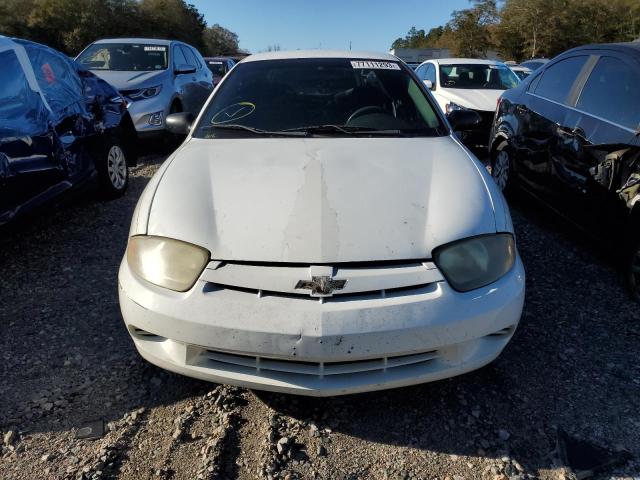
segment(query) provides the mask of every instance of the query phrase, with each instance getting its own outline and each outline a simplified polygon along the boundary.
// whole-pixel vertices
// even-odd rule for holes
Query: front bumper
[[[124,258],[119,271],[119,299],[124,321],[140,354],[150,362],[168,370],[204,380],[266,390],[313,396],[330,396],[399,387],[451,377],[482,367],[496,358],[511,338],[520,318],[523,306],[525,277],[520,257],[507,276],[488,286],[468,293],[455,293],[444,280],[383,298],[361,298],[323,303],[307,299],[278,296],[259,297],[243,290],[213,290],[201,279],[189,292],[179,293],[156,287],[135,276]]]
[[[170,109],[171,98],[166,97],[162,91],[159,95],[155,97],[133,101],[128,100],[128,110],[136,130],[139,134],[146,134],[151,136],[155,133],[159,134],[165,132],[165,121]],[[150,116],[161,111],[162,113],[161,123],[157,125],[149,123]]]

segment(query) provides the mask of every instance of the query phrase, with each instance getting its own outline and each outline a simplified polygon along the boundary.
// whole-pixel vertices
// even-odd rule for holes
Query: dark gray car
[[[77,56],[77,61],[116,88],[126,98],[129,112],[139,136],[150,136],[165,132],[165,119],[168,114],[184,111],[197,115],[214,87],[212,75],[200,53],[193,47],[183,42],[168,40],[133,38],[122,39],[102,39],[91,44]]]

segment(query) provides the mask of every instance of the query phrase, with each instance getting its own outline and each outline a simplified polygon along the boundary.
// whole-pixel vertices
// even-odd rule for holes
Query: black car
[[[0,225],[92,180],[106,197],[115,197],[123,194],[128,184],[128,167],[136,162],[135,132],[126,104],[115,89],[61,53],[40,44],[0,36],[0,148]]]
[[[205,57],[204,60],[207,66],[211,72],[213,76],[213,85],[216,86],[227,73],[232,69],[236,62],[232,59],[227,57]]]
[[[640,43],[583,46],[567,51],[535,71],[518,87],[504,93],[499,102],[492,130],[490,148],[493,178],[507,193],[516,186],[530,193],[576,224],[601,239],[624,259],[625,276],[635,300],[640,300],[640,128]]]
[[[549,60],[550,59],[542,58],[539,58],[535,59],[531,59],[523,62],[519,64],[519,66],[527,68],[533,71],[541,67],[546,64]]]

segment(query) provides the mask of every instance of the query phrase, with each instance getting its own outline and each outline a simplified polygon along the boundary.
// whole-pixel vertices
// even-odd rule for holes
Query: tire
[[[492,149],[491,156],[491,174],[494,180],[505,196],[510,194],[513,192],[515,185],[515,174],[513,166],[513,156],[512,151],[507,141],[503,139],[497,146]]]
[[[631,249],[630,253],[627,257],[625,268],[625,278],[628,290],[631,297],[634,301],[640,303],[640,243],[636,243],[635,247]]]
[[[125,153],[125,149],[119,139],[114,134],[107,134],[98,141],[93,153],[98,175],[98,184],[99,192],[104,198],[111,199],[118,198],[124,194],[128,186],[128,182],[129,178],[128,173],[127,159]]]

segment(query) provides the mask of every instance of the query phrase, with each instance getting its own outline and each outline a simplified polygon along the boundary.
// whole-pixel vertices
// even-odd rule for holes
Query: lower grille
[[[385,357],[376,359],[336,362],[310,362],[274,359],[255,356],[226,353],[214,350],[204,350],[201,354],[201,360],[205,361],[209,367],[219,366],[223,369],[227,366],[232,366],[244,368],[255,374],[266,371],[321,377],[335,375],[341,375],[377,371],[386,371],[398,367],[413,365],[423,365],[432,361],[438,357],[438,351],[431,351],[415,354]]]

